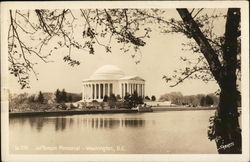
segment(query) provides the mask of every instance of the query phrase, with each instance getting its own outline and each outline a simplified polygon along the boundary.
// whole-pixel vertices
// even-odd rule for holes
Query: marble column
[[[114,93],[113,90],[113,85],[114,84],[110,83],[110,93],[113,94]]]
[[[84,87],[84,83],[82,89],[83,89],[82,94],[82,99],[84,100],[85,99],[84,92],[85,92]]]
[[[145,85],[143,83],[143,97],[144,99],[145,91]]]
[[[140,95],[140,84],[137,84],[138,94],[139,97]]]
[[[124,97],[123,92],[124,91],[123,88],[124,86],[122,82],[121,85],[121,97],[123,98]]]
[[[99,97],[98,94],[99,86],[100,85],[96,84],[96,99],[100,98]]]
[[[142,98],[142,84],[140,84],[140,95]]]
[[[101,99],[103,99],[104,93],[104,88],[103,84],[104,83],[100,84],[101,90],[100,88],[101,95]]]
[[[124,83],[125,87],[124,88],[124,96],[126,96],[127,90],[127,83]]]
[[[88,83],[88,99],[90,99],[90,85]]]
[[[86,97],[88,100],[89,95],[88,97],[89,93],[89,87],[87,83],[86,85]]]
[[[103,83],[103,99],[106,94],[106,83]]]
[[[108,82],[108,97],[110,97],[110,93],[109,84]]]
[[[90,86],[90,99],[92,99],[93,93],[92,89],[93,91],[92,86],[92,84],[88,85]]]
[[[101,84],[100,83],[98,84],[99,86],[98,85],[99,89],[98,94],[100,100],[101,98],[101,85],[100,87]]]
[[[84,88],[84,98],[87,99],[87,87],[85,83]]]
[[[94,101],[95,97],[95,86],[96,85],[92,84],[92,98]]]
[[[128,93],[131,94],[130,82],[129,84],[128,82]]]

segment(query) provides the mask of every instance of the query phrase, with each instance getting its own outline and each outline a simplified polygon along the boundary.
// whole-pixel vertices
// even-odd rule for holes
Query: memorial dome
[[[124,76],[124,72],[119,68],[117,66],[111,65],[105,65],[103,66],[98,69],[91,75],[90,80],[115,80],[119,79]]]

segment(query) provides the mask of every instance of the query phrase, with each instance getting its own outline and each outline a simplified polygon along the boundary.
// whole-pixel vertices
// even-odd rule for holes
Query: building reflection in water
[[[27,120],[30,126],[30,127],[35,129],[40,132],[45,126],[50,125],[55,128],[55,131],[62,131],[66,129],[70,129],[72,127],[85,128],[100,129],[107,128],[105,129],[121,128],[130,127],[132,128],[145,127],[146,122],[144,119],[136,118],[105,118],[99,117],[93,118],[80,116],[76,116],[66,117],[61,116],[59,117],[33,117],[21,118],[17,118],[11,121],[12,124],[15,124],[24,125]],[[155,121],[151,121],[150,123],[154,122]]]
[[[97,129],[106,128],[116,128],[129,127],[133,127],[135,128],[140,127],[144,127],[146,122],[145,120],[140,119],[122,118],[83,118],[82,121],[82,126],[84,127]]]

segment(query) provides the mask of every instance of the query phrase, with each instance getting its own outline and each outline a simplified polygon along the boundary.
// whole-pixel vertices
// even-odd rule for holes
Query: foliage
[[[104,95],[103,102],[107,102],[108,100],[108,96],[106,95]]]
[[[147,100],[150,100],[149,96],[145,96],[146,101]]]
[[[96,100],[92,100],[92,103],[98,103],[98,101]]]
[[[79,101],[81,97],[76,94],[68,93],[64,90],[66,89],[62,89],[62,90],[61,92],[58,88],[55,93],[55,101],[58,103],[66,102]]]
[[[153,95],[151,98],[152,101],[156,101],[156,97]]]
[[[40,91],[37,95],[33,94],[24,93],[18,94],[10,94],[9,97],[9,109],[12,111],[22,111],[20,112],[29,111],[45,111],[57,108],[62,108],[63,110],[66,106],[67,107],[64,103],[57,104],[52,102],[48,102],[49,100],[53,100],[54,96],[53,97],[53,93],[43,93]],[[80,94],[74,94],[72,93],[68,95],[71,96],[72,96],[72,100],[75,101],[79,101],[79,98],[81,98]]]
[[[35,102],[35,95],[32,95],[28,97],[28,102],[33,103],[31,102]]]
[[[58,88],[55,93],[55,97],[57,97],[55,99],[57,103],[60,103],[62,99],[61,98],[61,92]]]
[[[107,52],[111,52],[111,42],[113,38],[117,43],[122,44],[121,50],[127,52],[132,48],[136,53],[140,53],[139,48],[145,45],[150,33],[153,31],[149,24],[154,24],[161,33],[182,33],[191,41],[183,45],[185,50],[189,50],[195,53],[201,53],[200,47],[195,42],[191,40],[193,34],[187,30],[183,21],[172,18],[166,19],[168,11],[163,9],[122,9],[88,9],[72,10],[68,9],[50,10],[10,10],[10,26],[8,35],[10,71],[13,75],[17,77],[23,89],[28,86],[29,80],[29,76],[26,71],[32,71],[36,76],[37,74],[34,69],[35,63],[31,61],[29,54],[39,58],[44,62],[50,62],[49,56],[57,50],[61,48],[67,48],[68,52],[63,59],[67,63],[72,66],[79,65],[80,61],[74,60],[71,51],[74,49],[87,51],[91,54],[95,54],[95,47],[100,46]],[[219,37],[214,31],[214,23],[226,19],[225,15],[217,12],[209,15],[205,14],[199,15],[203,9],[192,9],[191,13],[196,22],[203,33],[207,38],[217,53],[219,58],[221,58],[221,48],[225,40],[223,35]],[[192,61],[186,57],[179,58],[186,63],[187,68],[177,70],[175,75],[163,77],[167,81],[176,79],[176,85],[188,78],[199,79],[206,81],[213,80],[209,67],[205,59],[201,56],[196,60]],[[52,48],[48,54],[44,54],[44,48],[54,39],[58,39],[57,45]],[[75,32],[81,30],[83,34],[75,33]],[[26,42],[28,40],[32,40],[34,44]],[[29,17],[31,17],[36,21],[31,21]],[[34,47],[35,42],[39,47]],[[43,34],[37,38],[34,36]],[[82,28],[79,26],[85,26]]]
[[[37,98],[37,102],[39,103],[43,103],[44,101],[44,97],[41,91],[40,90]]]
[[[180,92],[170,92],[172,93],[167,93],[163,95],[161,95],[159,100],[162,101],[171,101],[172,104],[181,105],[199,106],[203,106],[218,105],[219,99],[215,94],[211,94],[203,95],[205,94],[189,95],[185,96]]]
[[[64,88],[61,93],[61,101],[63,102],[67,102],[67,94]]]
[[[145,27],[142,32],[139,27],[140,24],[145,22],[147,17],[138,13],[137,9],[82,9],[78,10],[62,9],[49,10],[43,9],[38,9],[34,10],[9,10],[9,18],[10,22],[8,36],[8,42],[9,48],[8,53],[10,66],[9,67],[10,73],[17,77],[18,81],[22,88],[29,87],[29,81],[30,77],[29,72],[32,72],[37,78],[38,72],[37,74],[34,68],[36,63],[33,58],[38,58],[46,63],[50,62],[49,57],[56,51],[61,48],[68,49],[67,53],[64,54],[63,60],[71,66],[79,65],[80,61],[73,59],[72,50],[74,49],[86,51],[90,54],[95,54],[95,46],[101,46],[107,53],[111,52],[111,40],[113,39],[122,44],[121,48],[125,53],[131,48],[135,50],[135,52],[139,52],[139,47],[145,45],[145,41],[142,39],[150,37],[148,35],[151,30],[152,29]],[[47,53],[44,53],[46,46],[55,40],[58,40],[56,45]],[[81,31],[81,34],[74,31]]]
[[[9,16],[10,18],[10,24],[8,36],[9,50],[10,73],[17,77],[19,82],[23,88],[28,87],[29,79],[28,71],[32,71],[36,76],[37,74],[33,68],[35,64],[29,56],[32,55],[39,58],[45,62],[49,62],[48,58],[52,53],[61,48],[68,48],[68,52],[63,60],[73,66],[81,63],[73,59],[71,53],[72,49],[87,50],[90,54],[94,54],[94,49],[97,45],[103,47],[107,52],[111,52],[111,42],[113,38],[116,42],[122,44],[121,50],[126,52],[130,49],[134,49],[136,53],[139,53],[139,47],[145,46],[147,39],[152,30],[148,24],[153,24],[159,29],[161,33],[175,33],[182,34],[188,38],[189,43],[183,43],[184,49],[198,54],[203,52],[199,44],[192,39],[194,36],[193,30],[187,26],[189,22],[172,18],[166,19],[169,10],[159,9],[127,9],[88,9],[72,10],[68,9],[56,10],[10,10]],[[207,40],[213,50],[210,50],[214,53],[213,60],[217,61],[216,66],[221,67],[220,62],[223,64],[223,50],[225,42],[225,35],[217,35],[214,24],[219,21],[225,21],[227,15],[219,12],[215,12],[208,14],[200,14],[210,10],[206,9],[176,9],[180,15],[191,15],[194,22]],[[213,61],[207,61],[208,57],[204,57],[204,55],[200,55],[197,59],[190,59],[186,57],[179,58],[185,63],[186,67],[182,69],[175,70],[173,75],[166,75],[162,77],[168,82],[172,81],[175,83],[170,86],[175,86],[187,79],[200,79],[206,82],[215,79],[209,67]],[[52,49],[48,55],[43,54],[43,50],[54,38],[59,39],[58,44]],[[237,56],[236,66],[237,70],[238,78],[240,78],[240,57]],[[32,47],[35,45],[24,42],[28,39],[38,43],[38,47]],[[78,30],[79,26],[85,26],[80,29],[82,32],[81,38],[79,33],[74,33],[74,30]],[[240,53],[240,44],[237,48],[238,56]],[[30,21],[29,17],[33,17],[35,21]],[[35,35],[42,35],[42,37],[35,37]],[[241,39],[237,39],[239,44]]]
[[[136,107],[137,105],[142,104],[143,104],[143,99],[140,95],[139,97],[138,94],[135,90],[134,93],[131,95],[127,93],[124,98],[125,102],[128,106],[130,108]]]
[[[108,97],[107,101],[109,106],[111,107],[109,108],[114,108],[116,105],[117,99],[115,95],[115,94],[112,93],[110,96],[111,97]]]
[[[118,95],[120,94],[116,95],[117,102],[118,101],[122,99],[120,95]]]
[[[68,100],[67,98],[68,102],[72,102],[73,100],[72,95],[70,93],[68,96]]]
[[[209,106],[213,105],[214,102],[212,97],[208,95],[205,97],[205,100],[204,105],[201,106]]]

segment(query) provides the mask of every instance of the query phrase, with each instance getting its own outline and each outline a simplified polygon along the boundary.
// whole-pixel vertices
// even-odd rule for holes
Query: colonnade
[[[83,84],[83,95],[82,99],[91,101],[92,100],[99,100],[97,101],[103,100],[105,95],[108,96],[109,96],[113,93],[116,95],[120,95],[121,98],[124,98],[126,94],[132,94],[136,91],[138,95],[144,98],[145,90],[145,84],[141,82],[133,83],[126,82],[104,83],[100,83],[94,82],[96,83],[87,82]]]
[[[111,96],[109,95],[113,93],[113,84],[111,83],[85,83],[83,86],[83,99],[92,99],[94,100],[99,99],[103,99],[105,95],[109,96]]]
[[[140,96],[144,97],[145,87],[145,85],[144,84],[130,83],[121,83],[121,96],[122,98],[125,97],[126,93],[131,94],[132,94],[136,91],[138,95],[139,96]]]

